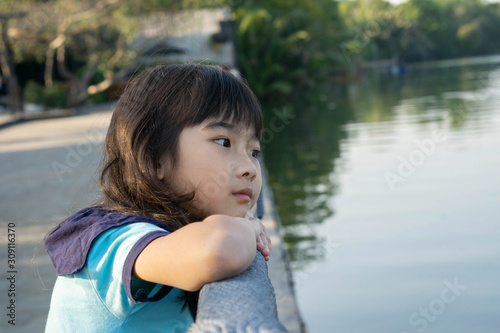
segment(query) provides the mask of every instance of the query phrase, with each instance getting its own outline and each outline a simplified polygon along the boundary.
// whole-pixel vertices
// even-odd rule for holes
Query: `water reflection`
[[[336,167],[336,160],[340,155],[340,142],[346,136],[341,126],[352,119],[352,112],[345,100],[336,99],[332,98],[346,93],[343,91],[327,91],[323,88],[304,95],[285,106],[281,106],[294,114],[294,118],[289,122],[284,130],[274,133],[273,140],[268,140],[263,147],[266,167],[269,173],[269,181],[274,193],[277,211],[281,218],[285,230],[284,238],[295,269],[301,269],[309,262],[321,259],[324,255],[323,238],[315,233],[313,225],[321,223],[334,212],[326,201],[335,194],[337,186],[331,174]],[[264,110],[266,117],[266,124],[270,125],[276,106]],[[336,105],[333,100],[340,101]]]
[[[264,110],[268,126],[277,108],[286,109],[295,116],[282,131],[275,131],[271,140],[264,145],[264,153],[269,174],[269,180],[274,192],[278,212],[284,224],[286,242],[295,268],[300,270],[308,262],[323,258],[323,240],[311,226],[319,224],[334,213],[328,201],[337,191],[335,176],[337,164],[345,161],[341,158],[342,140],[347,139],[351,142],[361,135],[354,124],[362,124],[361,129],[369,132],[369,140],[365,143],[382,153],[395,142],[405,137],[400,131],[408,123],[419,127],[419,131],[430,131],[436,128],[457,130],[463,127],[469,119],[473,119],[478,109],[488,98],[492,97],[500,76],[500,70],[491,70],[491,68],[463,67],[454,70],[448,67],[438,69],[422,67],[415,70],[409,75],[398,77],[376,74],[368,74],[366,80],[343,86],[333,86],[321,87],[297,97],[287,105],[274,106]],[[345,128],[347,123],[349,133],[348,137]],[[370,128],[369,123],[377,124]]]

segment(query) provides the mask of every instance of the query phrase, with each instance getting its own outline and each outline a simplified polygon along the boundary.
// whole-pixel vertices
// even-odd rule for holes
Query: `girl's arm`
[[[260,221],[256,219],[237,218],[224,215],[211,215],[201,222],[195,222],[187,225],[168,235],[156,239],[146,246],[137,258],[134,267],[134,275],[143,280],[175,287],[189,291],[194,291],[198,290],[207,283],[216,281],[236,275],[244,271],[252,262],[257,249],[264,253],[257,245],[257,238],[262,239],[261,233],[266,234]]]

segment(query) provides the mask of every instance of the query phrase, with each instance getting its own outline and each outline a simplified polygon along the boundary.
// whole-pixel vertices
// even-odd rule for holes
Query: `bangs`
[[[247,85],[240,79],[231,74],[216,67],[203,66],[203,71],[206,76],[204,82],[205,87],[200,91],[200,107],[193,117],[191,125],[198,125],[208,119],[215,119],[232,123],[238,126],[254,129],[256,137],[260,140],[262,135],[263,127],[263,122],[261,108],[257,98]]]

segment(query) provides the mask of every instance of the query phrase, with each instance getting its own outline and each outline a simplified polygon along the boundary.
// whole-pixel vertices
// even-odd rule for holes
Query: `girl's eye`
[[[231,145],[229,139],[225,138],[218,138],[220,139],[215,139],[214,142],[224,147],[230,147]]]
[[[258,150],[252,150],[250,153],[252,157],[257,158],[258,158],[258,157],[260,153],[260,151]]]

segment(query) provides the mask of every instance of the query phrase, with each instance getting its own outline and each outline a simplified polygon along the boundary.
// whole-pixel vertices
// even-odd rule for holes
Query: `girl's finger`
[[[260,222],[262,230],[261,236],[264,241],[265,241],[265,245],[268,247],[269,251],[269,254],[272,248],[271,239],[265,227],[262,222]]]
[[[247,219],[254,224],[257,237],[256,240],[257,245],[257,249],[264,257],[267,262],[269,260],[270,252],[270,238],[264,226],[261,221],[257,218],[251,216],[249,211],[246,216]]]
[[[263,244],[261,253],[265,256],[269,256],[270,254],[270,250],[269,245],[267,241],[266,237],[262,236],[264,235],[262,233],[260,237],[261,239]]]
[[[259,235],[256,240],[257,240],[257,247],[260,248],[258,247],[264,248],[265,246],[260,235]]]

